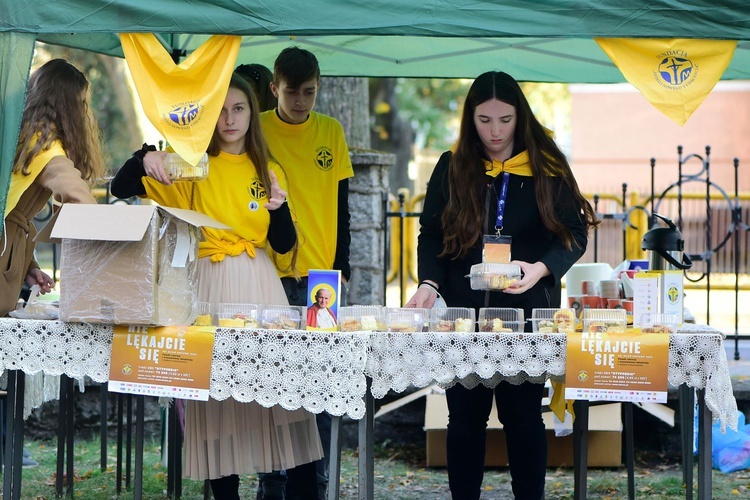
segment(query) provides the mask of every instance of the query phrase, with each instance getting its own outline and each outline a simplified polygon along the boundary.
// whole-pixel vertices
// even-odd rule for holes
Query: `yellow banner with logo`
[[[224,103],[239,49],[241,40],[240,36],[216,35],[211,37],[183,61],[177,65],[172,57],[153,34],[149,33],[120,34],[123,51],[134,80],[137,91],[146,116],[165,138],[172,149],[192,165],[197,165],[208,146]]]
[[[626,79],[642,93],[650,103],[679,125],[683,125],[711,91],[720,79],[730,62],[738,41],[691,39],[614,39],[598,38],[594,39],[620,70]]]

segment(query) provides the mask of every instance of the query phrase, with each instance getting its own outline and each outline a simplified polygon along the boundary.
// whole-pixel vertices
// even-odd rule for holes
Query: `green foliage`
[[[417,147],[439,150],[446,150],[457,138],[458,122],[464,99],[472,80],[456,79],[426,79],[398,78],[396,87],[396,91],[399,113],[410,124],[415,132],[415,143]]]
[[[457,138],[459,123],[464,101],[472,80],[460,79],[420,79],[398,78],[396,87],[396,91],[399,113],[412,126],[416,134],[415,145],[420,148],[431,149],[442,151],[451,146]],[[571,128],[570,122],[571,100],[567,85],[563,84],[533,83],[529,82],[521,85],[533,111],[542,124],[555,131],[557,139],[565,141],[570,134]]]

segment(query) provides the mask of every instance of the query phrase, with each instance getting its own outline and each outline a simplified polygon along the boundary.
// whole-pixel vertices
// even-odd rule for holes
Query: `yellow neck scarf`
[[[496,177],[502,172],[523,176],[533,176],[528,153],[525,149],[523,152],[502,162],[498,160],[489,161],[485,160],[484,162],[487,176]]]

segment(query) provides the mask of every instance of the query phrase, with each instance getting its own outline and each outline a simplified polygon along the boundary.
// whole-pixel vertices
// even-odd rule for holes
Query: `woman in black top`
[[[533,308],[559,307],[561,300],[561,277],[585,252],[588,230],[598,223],[592,208],[581,194],[565,156],[533,114],[519,85],[511,76],[501,72],[487,72],[477,78],[468,92],[462,116],[459,139],[452,151],[445,152],[437,163],[428,185],[421,218],[418,250],[419,288],[406,306],[431,308],[439,291],[449,306],[478,308],[483,306],[522,308],[527,319]],[[520,499],[543,499],[547,449],[546,434],[541,415],[542,384],[525,383],[518,385],[503,382],[493,389],[481,386],[469,390],[458,383],[446,392],[449,411],[447,446],[449,484],[454,499],[479,499],[483,475],[486,427],[494,393],[496,397],[499,421],[504,425],[514,495]],[[472,265],[482,262],[483,236],[487,234],[511,236],[511,261],[521,267],[523,277],[503,292],[473,291],[466,276]]]

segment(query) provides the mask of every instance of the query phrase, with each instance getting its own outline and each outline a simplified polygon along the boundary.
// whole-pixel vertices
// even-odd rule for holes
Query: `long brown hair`
[[[29,175],[28,167],[35,156],[48,149],[54,141],[60,140],[67,156],[81,173],[83,179],[92,182],[102,177],[104,170],[104,161],[101,146],[100,130],[90,110],[88,93],[89,83],[83,73],[63,59],[53,59],[38,69],[29,79],[18,144],[14,159],[13,172]],[[38,140],[31,146],[37,136]]]
[[[475,79],[468,92],[462,113],[458,143],[450,161],[448,173],[449,199],[441,218],[444,240],[442,256],[463,257],[480,239],[485,230],[484,223],[486,215],[484,196],[489,180],[486,174],[485,161],[489,160],[475,126],[474,113],[477,106],[491,99],[496,99],[515,107],[517,116],[514,138],[514,151],[528,151],[535,187],[535,195],[543,225],[560,239],[566,248],[571,249],[573,244],[578,245],[571,232],[560,220],[554,209],[555,196],[553,176],[559,176],[572,192],[576,204],[581,208],[587,229],[598,224],[593,208],[581,193],[565,156],[533,114],[526,98],[517,82],[509,75],[503,72],[486,72]]]
[[[250,111],[249,127],[245,137],[245,151],[255,166],[258,175],[270,198],[271,184],[268,165],[271,160],[283,171],[283,167],[273,156],[270,152],[263,132],[259,116],[260,112],[258,103],[251,86],[244,77],[235,72],[231,76],[229,87],[236,89],[244,93],[248,100]],[[216,129],[213,134],[207,150],[208,156],[218,156],[220,151],[218,131]],[[297,239],[292,250],[292,256],[290,268],[297,277],[296,265],[299,243],[299,231],[295,223],[295,230],[297,234]],[[269,250],[274,261],[277,262],[276,252],[269,246]]]

